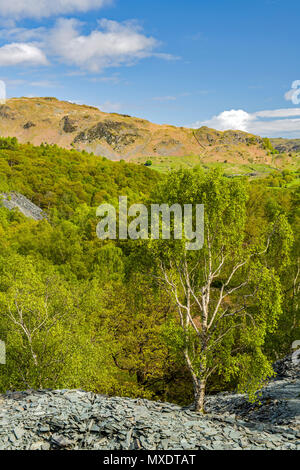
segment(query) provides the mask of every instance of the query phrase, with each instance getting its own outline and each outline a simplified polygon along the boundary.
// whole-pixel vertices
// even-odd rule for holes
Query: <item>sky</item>
[[[299,60],[300,28],[300,2],[296,0],[62,0],[12,0],[0,0],[0,81],[0,100],[3,100],[5,83],[7,97],[28,96],[54,96],[59,99],[95,106],[104,111],[121,113],[139,117],[161,124],[192,127],[209,126],[220,130],[237,129],[265,136],[300,138],[300,79]]]

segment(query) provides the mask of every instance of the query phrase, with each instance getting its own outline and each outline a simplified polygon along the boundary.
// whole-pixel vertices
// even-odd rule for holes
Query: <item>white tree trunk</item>
[[[203,380],[198,380],[197,386],[195,388],[195,400],[194,404],[196,412],[203,413],[205,412],[205,404],[204,402],[205,398],[206,382]]]

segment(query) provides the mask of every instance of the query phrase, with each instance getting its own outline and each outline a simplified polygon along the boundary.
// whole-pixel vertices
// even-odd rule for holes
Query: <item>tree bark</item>
[[[194,395],[195,399],[194,405],[195,407],[195,411],[199,413],[204,413],[205,411],[205,405],[204,405],[206,386],[206,382],[203,380],[198,380],[198,383],[196,387],[195,386],[195,391]]]

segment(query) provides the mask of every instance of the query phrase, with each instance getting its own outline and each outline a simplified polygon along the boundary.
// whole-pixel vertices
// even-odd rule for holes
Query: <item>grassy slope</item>
[[[271,172],[286,169],[288,169],[293,172],[298,171],[299,167],[299,159],[295,158],[274,157],[272,164],[256,163],[252,163],[212,162],[206,161],[202,158],[197,156],[180,157],[172,156],[166,157],[151,157],[152,164],[151,168],[160,172],[164,173],[175,170],[192,168],[199,165],[206,169],[213,168],[221,168],[226,175],[254,175],[258,177],[265,176]],[[137,159],[137,163],[143,165],[145,160],[142,158]]]

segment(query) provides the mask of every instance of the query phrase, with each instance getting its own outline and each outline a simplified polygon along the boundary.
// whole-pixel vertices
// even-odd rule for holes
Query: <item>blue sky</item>
[[[263,135],[276,136],[300,137],[300,75],[298,59],[300,2],[296,0],[184,0],[60,0],[51,4],[45,0],[15,0],[10,4],[5,0],[0,0],[0,79],[6,83],[7,96],[54,96],[61,99],[97,106],[102,110],[133,115],[159,123],[199,127],[205,124],[219,129],[236,128]]]

